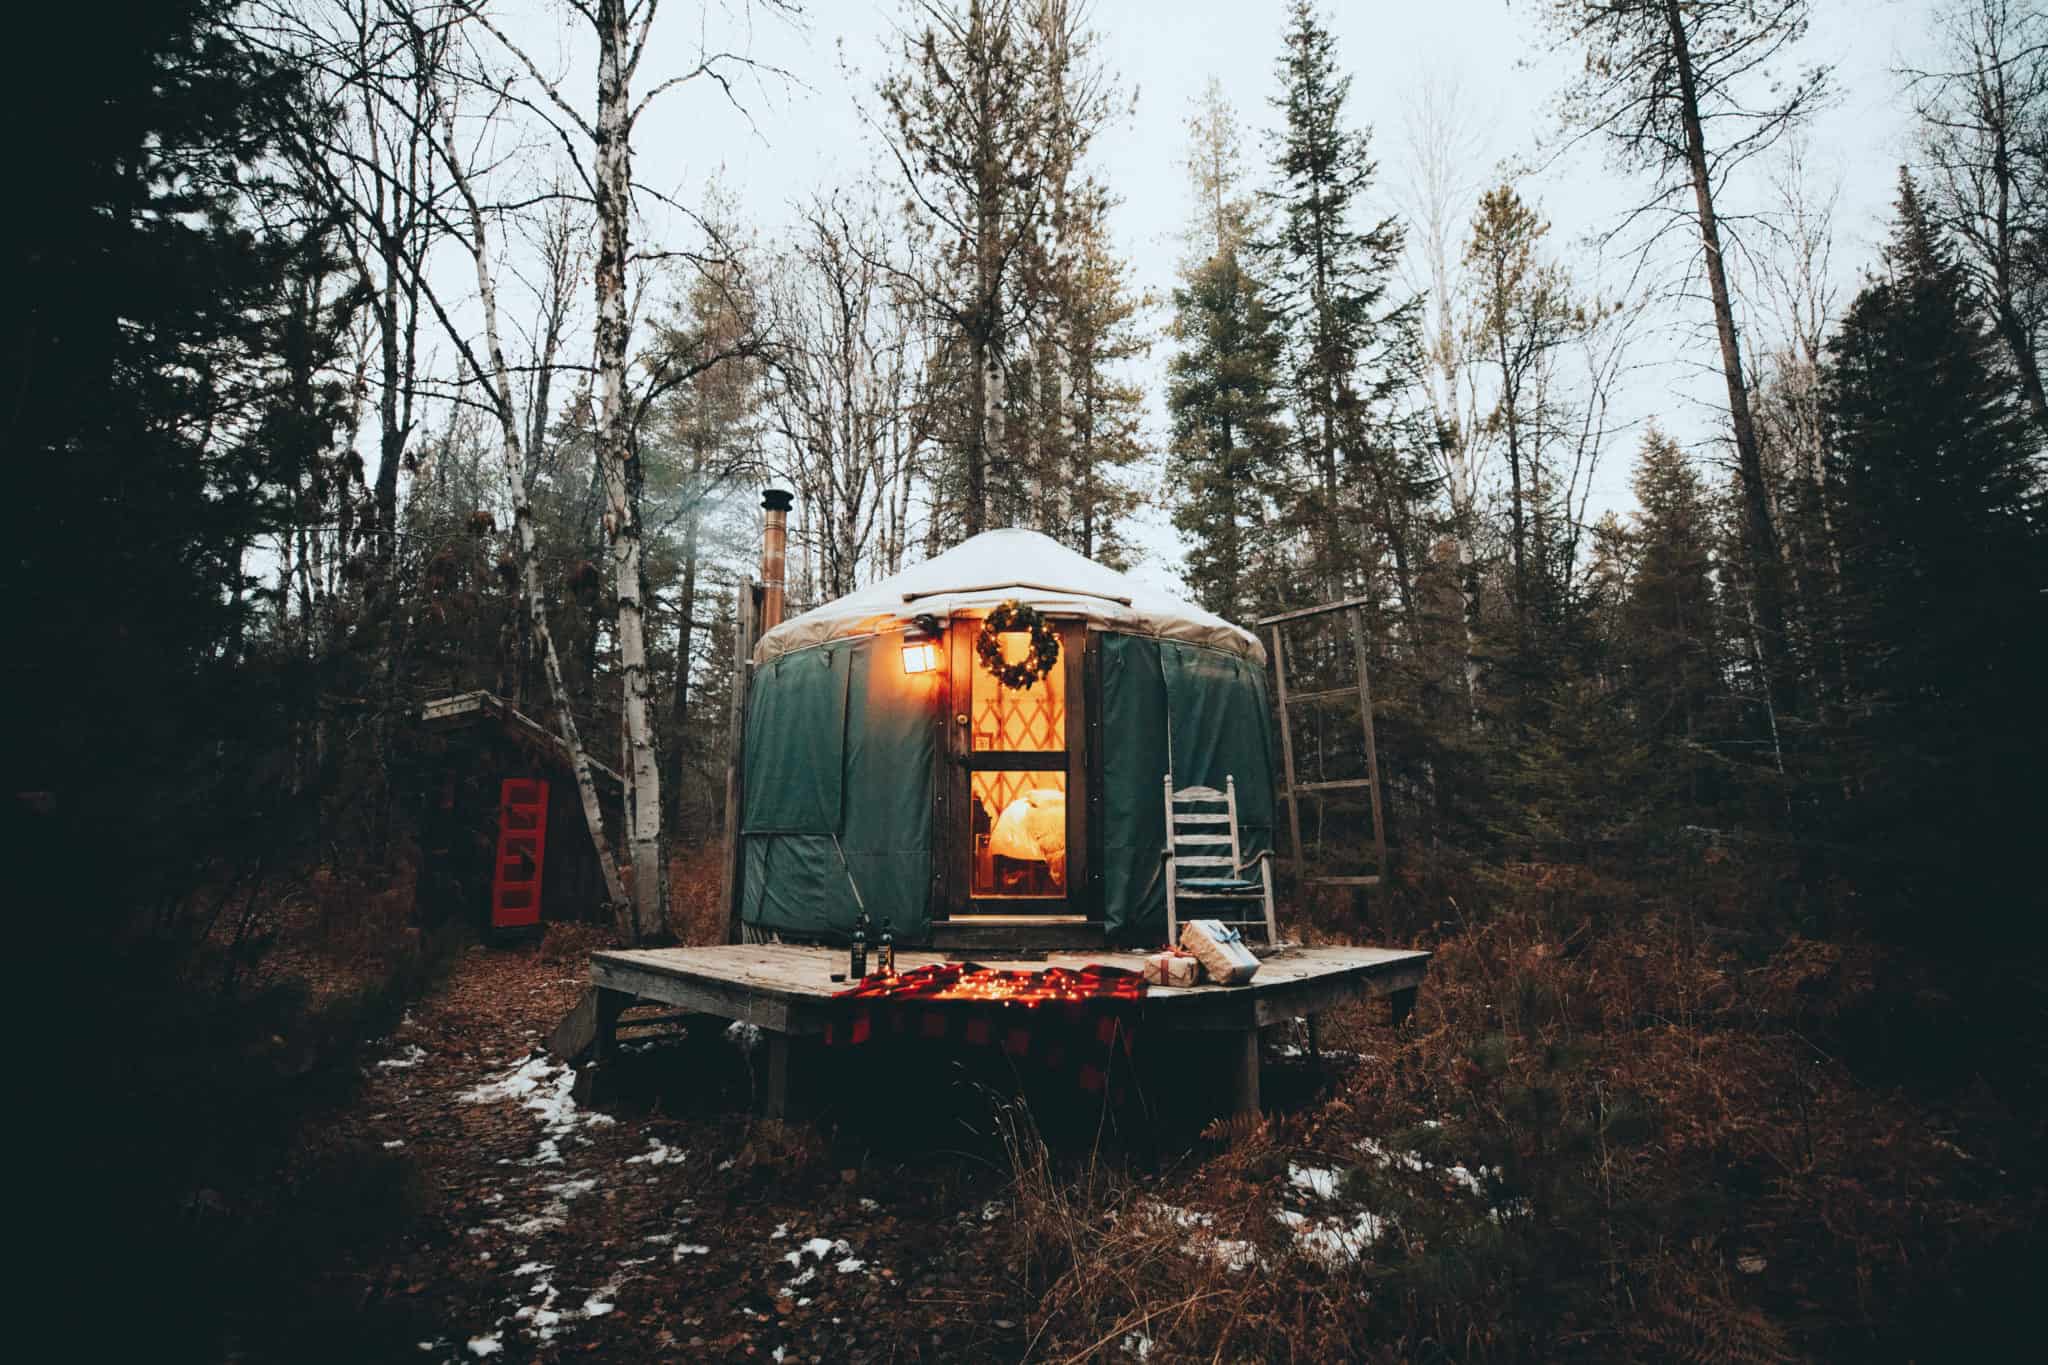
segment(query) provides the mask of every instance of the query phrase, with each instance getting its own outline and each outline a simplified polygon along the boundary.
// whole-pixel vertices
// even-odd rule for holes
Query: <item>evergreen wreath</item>
[[[977,655],[982,665],[1008,690],[1028,690],[1050,671],[1060,657],[1060,644],[1056,631],[1036,609],[1012,599],[1001,603],[985,618],[976,643]],[[1018,630],[1029,630],[1031,638],[1030,651],[1024,659],[1014,664],[1006,663],[998,636]]]

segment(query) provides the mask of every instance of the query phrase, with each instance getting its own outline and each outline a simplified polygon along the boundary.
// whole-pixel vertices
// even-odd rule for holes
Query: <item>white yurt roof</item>
[[[1038,532],[1020,529],[1000,529],[982,533],[941,554],[848,595],[786,620],[761,638],[753,654],[757,664],[834,639],[871,635],[899,629],[917,616],[977,616],[1012,597],[1050,615],[1082,619],[1106,629],[1212,646],[1264,663],[1265,651],[1254,634],[1196,606],[1092,561]]]

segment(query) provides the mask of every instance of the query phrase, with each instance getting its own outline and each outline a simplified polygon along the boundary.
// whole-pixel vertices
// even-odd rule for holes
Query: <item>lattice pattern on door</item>
[[[972,745],[975,751],[1045,752],[1063,750],[1066,746],[1065,667],[1057,665],[1028,690],[1007,689],[976,659],[973,682]],[[1020,660],[1029,649],[1029,635],[1018,633],[1001,636],[1007,661]]]
[[[980,771],[972,774],[973,795],[991,821],[998,817],[1015,801],[1031,789],[1053,789],[1065,794],[1068,774],[1061,772],[1026,771]]]

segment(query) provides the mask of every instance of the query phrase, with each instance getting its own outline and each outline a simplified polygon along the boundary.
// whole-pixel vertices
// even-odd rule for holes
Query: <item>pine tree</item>
[[[1275,607],[1281,581],[1275,501],[1285,472],[1287,433],[1282,369],[1284,338],[1262,282],[1253,272],[1255,204],[1244,192],[1237,117],[1212,78],[1188,121],[1191,212],[1186,238],[1190,248],[1175,290],[1167,403],[1170,425],[1167,471],[1174,523],[1187,544],[1184,577],[1199,602],[1227,619],[1245,621]]]
[[[1273,504],[1283,476],[1288,433],[1284,423],[1280,371],[1283,341],[1258,281],[1245,271],[1237,249],[1231,248],[1190,268],[1175,295],[1174,336],[1180,348],[1169,362],[1168,409],[1171,421],[1167,482],[1175,491],[1174,525],[1188,541],[1185,577],[1201,604],[1228,619],[1242,621],[1279,607]]]
[[[1629,680],[1629,690],[1640,729],[1652,739],[1693,738],[1700,733],[1715,688],[1718,668],[1712,506],[1702,479],[1675,441],[1653,425],[1644,435],[1632,482],[1638,508],[1626,538],[1629,566],[1626,587],[1615,613],[1616,649]]]
[[[1376,175],[1367,133],[1344,125],[1351,80],[1336,65],[1333,39],[1308,0],[1294,0],[1279,67],[1284,92],[1274,100],[1286,123],[1276,140],[1275,169],[1280,187],[1264,196],[1277,210],[1273,231],[1260,242],[1261,265],[1288,336],[1288,371],[1297,419],[1298,468],[1307,487],[1295,497],[1289,518],[1310,543],[1311,580],[1329,597],[1366,587],[1365,549],[1356,530],[1362,509],[1377,519],[1406,592],[1405,537],[1393,491],[1392,447],[1379,406],[1415,372],[1400,351],[1414,343],[1411,305],[1388,307],[1389,286],[1403,244],[1402,230],[1389,218],[1361,231],[1355,224],[1359,201]]]
[[[1902,172],[1895,227],[1882,273],[1856,297],[1830,347],[1824,393],[1841,570],[1846,684],[1851,712],[1858,834],[1913,853],[1910,870],[1953,886],[1957,878],[1989,888],[2025,874],[2019,862],[2041,825],[2038,773],[2048,750],[2039,711],[2039,682],[2048,659],[2048,545],[2041,522],[2042,469],[2010,383],[1997,364],[1994,336],[1947,244],[1930,224],[1914,185]]]

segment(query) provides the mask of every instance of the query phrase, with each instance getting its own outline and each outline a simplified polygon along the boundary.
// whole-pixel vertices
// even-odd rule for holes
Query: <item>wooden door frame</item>
[[[1097,795],[1090,757],[1096,703],[1087,686],[1093,674],[1088,665],[1095,637],[1083,619],[1047,617],[1059,633],[1067,709],[1064,765],[1046,768],[1067,776],[1067,893],[1063,898],[977,899],[971,895],[971,735],[972,679],[980,617],[955,619],[947,624],[945,681],[938,722],[945,731],[937,747],[940,777],[934,837],[935,860],[933,922],[977,914],[1054,915],[1098,919],[1090,841]]]

